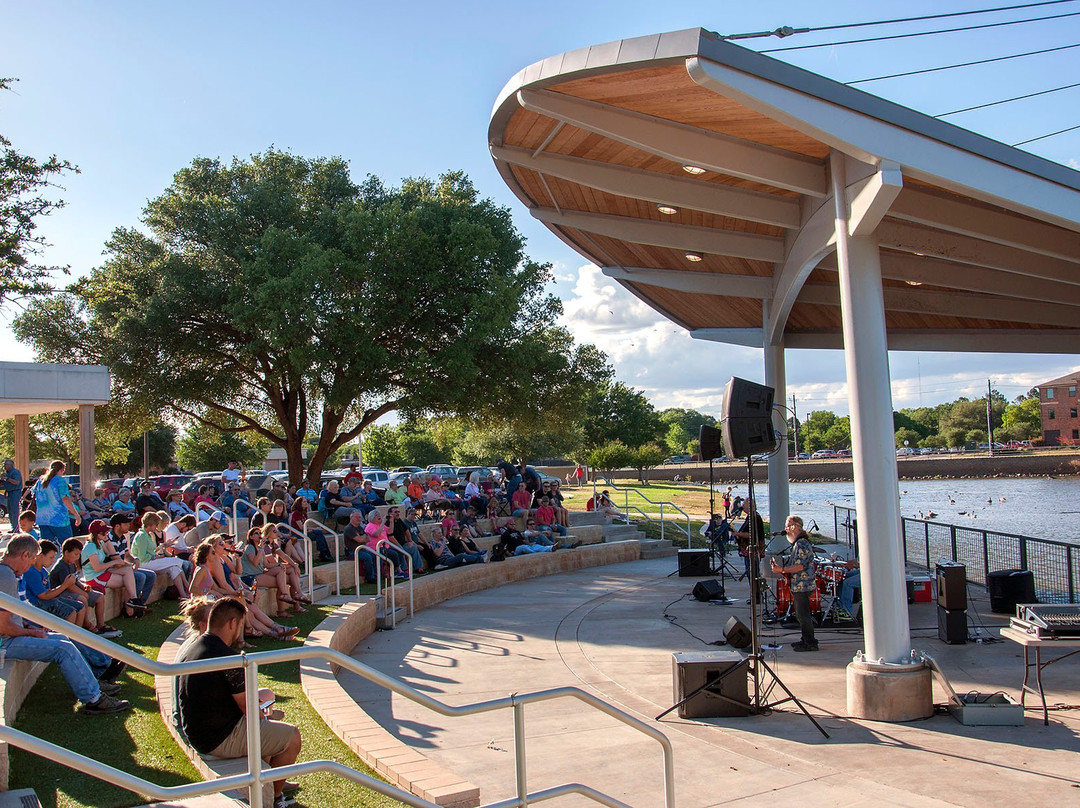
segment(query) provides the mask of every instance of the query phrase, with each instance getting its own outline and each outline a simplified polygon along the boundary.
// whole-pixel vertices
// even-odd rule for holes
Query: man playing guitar
[[[792,515],[787,518],[785,525],[785,533],[792,546],[786,554],[785,563],[781,564],[774,555],[771,559],[771,568],[773,572],[787,576],[795,608],[796,617],[801,627],[801,640],[792,644],[792,649],[798,652],[818,651],[818,643],[814,635],[814,627],[810,609],[810,597],[816,586],[814,570],[814,551],[808,535],[804,530],[802,517]]]

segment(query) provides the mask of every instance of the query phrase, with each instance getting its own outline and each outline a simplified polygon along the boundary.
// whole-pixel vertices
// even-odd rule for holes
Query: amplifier
[[[712,682],[726,672],[731,671],[717,685],[706,688],[678,708],[679,718],[698,718],[724,716],[744,716],[749,714],[749,707],[747,658],[737,651],[713,651],[709,652],[682,652],[673,654],[673,682],[674,700],[678,702],[708,682]],[[743,670],[731,670],[738,666]]]
[[[1015,614],[1018,604],[1033,604],[1037,602],[1033,573],[1029,570],[1019,569],[1002,570],[992,571],[987,574],[987,587],[990,600],[991,610],[996,613],[1009,614]]]
[[[938,605],[938,627],[939,639],[948,644],[965,644],[967,640],[967,619],[966,610],[950,610]]]
[[[936,566],[937,592],[938,590],[937,601],[939,606],[949,610],[966,610],[966,568],[964,564],[946,561],[939,561]]]
[[[698,550],[678,550],[678,573],[680,577],[703,577],[712,575],[710,564],[710,552],[704,549]]]

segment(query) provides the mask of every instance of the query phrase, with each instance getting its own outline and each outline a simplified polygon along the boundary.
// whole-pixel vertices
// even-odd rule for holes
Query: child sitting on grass
[[[49,540],[40,540],[39,551],[28,570],[23,574],[22,579],[27,599],[31,604],[82,628],[86,628],[86,615],[88,610],[84,608],[84,603],[69,593],[73,591],[78,584],[77,576],[70,575],[58,586],[50,587],[49,570],[56,558],[59,549],[55,543]]]
[[[86,627],[104,637],[111,638],[118,637],[123,633],[105,622],[105,599],[102,593],[87,586],[82,579],[81,553],[84,544],[77,538],[71,538],[64,541],[61,547],[61,556],[51,567],[49,575],[49,585],[54,588],[62,585],[70,576],[74,575],[76,583],[68,589],[65,595],[77,599],[85,605],[92,608],[94,613],[94,628],[89,625],[89,609],[84,610],[87,616]]]

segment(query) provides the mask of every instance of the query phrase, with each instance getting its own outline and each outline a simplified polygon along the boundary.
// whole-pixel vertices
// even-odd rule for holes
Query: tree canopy
[[[42,161],[16,151],[10,141],[0,133],[0,304],[10,299],[40,294],[50,289],[49,275],[57,269],[34,263],[45,245],[44,239],[35,233],[40,219],[63,207],[65,202],[48,194],[48,190],[58,176],[66,172],[78,173],[78,168],[54,155]],[[0,77],[0,92],[10,89],[13,79]]]
[[[518,392],[542,389],[546,396],[583,395],[584,374],[592,357],[553,324],[561,310],[559,301],[544,291],[550,270],[529,260],[507,209],[481,198],[467,176],[457,172],[388,188],[375,177],[355,185],[345,162],[336,158],[309,159],[273,150],[229,163],[201,157],[175,175],[172,184],[143,210],[143,228],[119,227],[108,242],[104,264],[70,287],[71,293],[34,304],[13,324],[17,337],[32,344],[42,359],[93,362],[110,366],[116,394],[223,432],[249,432],[285,449],[292,479],[298,482],[303,466],[301,447],[309,432],[317,436],[308,474],[317,475],[328,458],[387,412],[491,414],[528,420],[543,412],[543,398]]]

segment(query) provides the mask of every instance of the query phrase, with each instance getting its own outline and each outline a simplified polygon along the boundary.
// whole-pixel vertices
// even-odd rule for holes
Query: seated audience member
[[[163,538],[166,545],[172,548],[172,555],[188,561],[195,547],[186,543],[185,536],[196,527],[196,517],[192,514],[183,514],[177,518],[164,529]]]
[[[592,510],[603,513],[607,516],[614,518],[620,518],[624,515],[615,508],[606,490],[597,495],[595,503],[591,497],[588,503],[592,503],[592,507],[587,506],[587,510]]]
[[[198,511],[198,506],[201,504],[211,508],[217,508],[218,504],[213,497],[214,491],[212,486],[206,484],[199,486],[197,494],[193,502],[193,508]],[[197,513],[200,519],[204,517]]]
[[[166,498],[166,506],[171,518],[174,522],[184,515],[193,515],[194,511],[183,501],[183,494],[180,489],[173,489],[168,494]]]
[[[269,498],[264,496],[257,499],[256,504],[256,510],[249,516],[249,526],[254,527],[261,527],[269,522],[267,518],[270,513],[272,504]]]
[[[440,510],[450,507],[450,504],[440,482],[434,478],[430,483],[427,490],[422,495],[422,502],[431,509]]]
[[[242,491],[238,483],[231,483],[223,494],[220,499],[220,507],[227,512],[231,512],[235,503],[240,500],[250,502],[245,492]],[[238,513],[243,513],[243,507],[242,505]]]
[[[532,501],[532,494],[527,490],[525,481],[522,481],[517,484],[517,488],[514,493],[511,500],[512,506],[512,515],[516,517],[532,515],[531,507]]]
[[[120,488],[116,498],[112,504],[112,511],[114,514],[123,512],[132,513],[135,511],[135,504],[132,500],[131,494],[131,490],[125,486]]]
[[[535,518],[528,518],[525,529],[522,534],[529,544],[545,546],[550,546],[555,544],[549,532],[540,529]]]
[[[408,579],[408,572],[406,556],[404,552],[393,544],[390,538],[381,511],[374,510],[370,513],[368,522],[363,529],[367,537],[367,546],[374,552],[378,552],[390,560],[397,571],[395,578]],[[384,539],[388,544],[380,548],[377,544]]]
[[[123,670],[119,663],[110,666],[100,674],[96,674],[74,643],[61,635],[49,632],[42,628],[25,625],[23,619],[8,611],[0,609],[0,646],[6,659],[57,662],[62,674],[87,714],[104,714],[120,712],[131,707],[127,701],[114,698],[120,687],[113,681]],[[0,592],[14,599],[19,598],[17,577],[26,573],[33,564],[39,550],[38,541],[25,534],[16,533],[9,541],[0,562]]]
[[[88,519],[107,518],[111,515],[111,502],[105,494],[103,488],[96,488],[92,499],[85,501]]]
[[[284,524],[288,524],[288,512],[284,500],[270,500],[270,513],[266,515],[266,523],[277,525]]]
[[[144,480],[140,486],[140,491],[135,502],[135,509],[138,514],[142,514],[149,510],[157,511],[165,509],[166,505],[154,488],[153,483],[149,480]]]
[[[306,497],[298,496],[293,499],[292,507],[289,518],[289,525],[295,530],[301,533],[305,533],[305,526],[310,516],[310,505]],[[325,532],[319,528],[307,526],[307,536],[313,542],[318,553],[319,562],[327,563],[336,560],[330,550]]]
[[[356,500],[354,502],[366,515],[376,507],[388,504],[378,492],[374,489],[372,481],[365,480]]]
[[[414,505],[419,505],[423,500],[425,489],[420,474],[414,474],[410,479],[406,492],[408,497]]]
[[[363,476],[356,463],[351,463],[349,466],[349,470],[344,479],[344,484],[354,490],[358,490],[363,482]]]
[[[475,506],[474,501],[482,498],[481,491],[479,484],[479,473],[474,471],[469,476],[463,492],[463,499],[468,503]],[[486,499],[484,505],[486,508]]]
[[[314,489],[311,482],[308,480],[304,480],[303,484],[296,492],[296,497],[302,497],[308,500],[310,506],[314,506],[317,504],[319,497],[319,492]]]
[[[67,589],[67,595],[78,600],[84,605],[87,615],[86,628],[106,638],[118,637],[122,632],[106,623],[104,614],[106,603],[103,593],[87,586],[83,580],[81,560],[83,542],[76,538],[65,540],[61,548],[60,558],[53,563],[49,572],[49,586],[55,588],[64,585],[70,575],[75,577],[75,583]],[[89,615],[91,609],[94,614],[93,626],[90,624]]]
[[[452,554],[463,556],[466,564],[483,563],[486,559],[486,552],[482,551],[469,537],[464,536],[460,527],[454,526],[448,536],[447,543]]]
[[[466,535],[470,538],[477,538],[482,535],[479,529],[478,524],[477,510],[474,506],[468,505],[458,517],[458,523],[461,527],[464,535]]]
[[[156,572],[142,569],[140,563],[131,553],[129,547],[129,534],[134,523],[135,519],[130,513],[119,513],[110,518],[111,529],[106,538],[108,552],[114,552],[118,554],[129,564],[133,567],[136,586],[139,601],[145,605],[148,601],[156,580]]]
[[[184,573],[184,560],[170,556],[164,543],[158,543],[155,533],[161,526],[161,518],[154,510],[143,514],[140,528],[131,539],[130,554],[139,564],[141,570],[167,573],[173,586],[177,588],[180,598],[188,598],[188,582]]]
[[[407,496],[405,490],[401,488],[397,480],[390,480],[384,496],[385,503],[392,505],[399,505],[403,503]]]
[[[359,559],[363,566],[366,583],[376,583],[377,558],[367,546],[367,538],[364,532],[364,516],[358,509],[350,514],[349,523],[345,528],[343,534],[344,551],[346,558],[353,558],[355,554],[360,553]]]
[[[330,480],[327,484],[320,505],[320,511],[324,512],[329,518],[339,522],[347,520],[354,509],[352,503],[353,497],[351,493],[343,496],[340,484],[335,480]]]
[[[177,685],[177,704],[181,727],[186,738],[199,753],[227,759],[244,757],[247,753],[247,720],[260,721],[260,755],[274,767],[290,765],[297,760],[302,742],[299,730],[294,725],[246,714],[245,675],[243,667],[228,670],[180,676]],[[208,613],[207,632],[178,652],[176,662],[234,656],[233,646],[244,640],[246,609],[243,603],[233,598],[216,601]],[[286,790],[295,790],[294,784],[279,779],[273,783],[275,808],[284,808],[290,803],[284,796]]]
[[[109,526],[102,520],[94,520],[88,527],[89,535],[81,552],[82,570],[84,578],[91,588],[103,593],[109,589],[124,588],[127,599],[123,606],[123,613],[127,618],[141,616],[147,609],[145,602],[140,600],[133,567],[114,550],[108,540]]]
[[[285,567],[274,558],[268,558],[263,551],[263,535],[260,527],[252,527],[248,531],[244,548],[240,557],[242,582],[249,587],[260,586],[267,588],[276,588],[278,592],[283,594],[289,592],[289,583]]]
[[[282,545],[282,534],[277,525],[268,524],[261,527],[262,541],[262,550],[269,563],[273,560],[283,568],[288,587],[278,592],[279,610],[283,612],[290,608],[299,613],[307,611],[300,604],[311,603],[311,600],[304,595],[298,565]],[[286,604],[283,608],[280,603]]]
[[[27,600],[33,605],[82,628],[87,628],[87,611],[83,602],[74,596],[78,582],[77,576],[70,575],[56,587],[50,584],[48,571],[54,562],[59,551],[57,545],[49,540],[42,540],[39,544],[39,550],[30,567],[22,576],[22,582]]]
[[[271,485],[271,489],[267,496],[272,502],[279,500],[283,501],[287,509],[291,507],[293,497],[289,495],[284,481],[278,479],[274,479]]]
[[[413,572],[422,572],[424,567],[422,556],[419,546],[412,541],[400,517],[400,509],[391,506],[386,513],[386,528],[388,538],[392,545],[411,559]]]
[[[432,571],[438,562],[428,542],[424,540],[420,532],[417,520],[417,508],[411,507],[406,509],[404,518],[395,522],[395,532],[399,527],[408,533],[408,539],[419,548],[421,555],[425,562],[428,571]],[[399,541],[400,545],[405,546],[405,542]]]
[[[193,570],[193,565],[188,558],[190,554],[186,549],[180,550],[175,543],[175,537],[182,537],[182,534],[175,531],[169,536],[173,537],[168,539],[166,535],[172,525],[172,520],[167,511],[158,511],[157,515],[160,521],[156,529],[150,531],[160,554],[167,557],[178,559],[182,562],[182,569],[186,579],[190,581],[190,576]]]
[[[536,522],[539,528],[546,531],[550,535],[554,532],[558,532],[560,536],[565,537],[567,534],[567,528],[556,521],[555,509],[551,506],[549,496],[542,496],[539,507],[536,514]]]
[[[437,571],[454,568],[467,563],[464,554],[455,554],[450,551],[448,541],[443,536],[441,526],[433,528],[429,544],[437,562],[433,569]]]
[[[229,524],[227,516],[221,511],[213,511],[208,514],[203,510],[199,515],[203,519],[186,533],[183,538],[185,546],[189,548],[196,547],[211,535],[218,534],[229,534]]]
[[[561,487],[560,482],[556,480],[552,483],[550,496],[549,494],[550,503],[555,512],[555,522],[565,527],[569,527],[569,512],[564,505],[565,497],[561,491]]]
[[[40,533],[36,526],[36,516],[33,510],[25,510],[19,514],[18,521],[19,528],[17,532],[25,533],[31,536],[37,540],[41,539]]]

